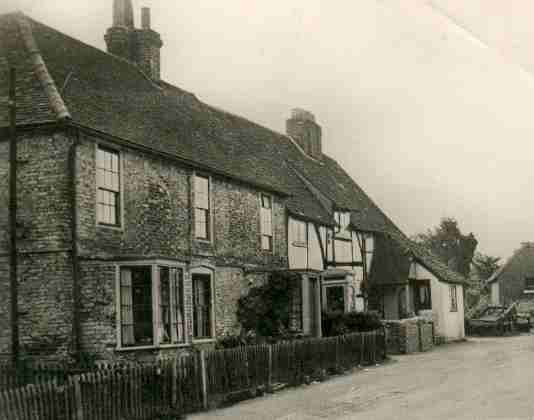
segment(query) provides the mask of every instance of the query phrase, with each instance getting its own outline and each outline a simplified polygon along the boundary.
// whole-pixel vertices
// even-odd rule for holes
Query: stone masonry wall
[[[217,335],[239,332],[235,311],[239,297],[246,292],[249,279],[243,274],[246,268],[287,267],[286,218],[284,203],[277,197],[273,198],[274,253],[262,251],[260,244],[260,192],[251,187],[212,176],[213,227],[214,237],[211,243],[200,243],[192,239],[192,170],[175,163],[130,150],[121,150],[122,170],[123,226],[119,228],[99,227],[96,222],[96,139],[80,135],[77,150],[77,195],[81,298],[80,313],[82,351],[103,358],[128,357],[123,353],[117,353],[115,272],[117,264],[127,264],[132,261],[163,259],[185,264],[185,297],[187,329],[191,335],[192,292],[189,268],[203,261],[214,267],[215,328]],[[71,196],[68,172],[68,158],[74,137],[60,132],[48,134],[30,133],[19,141],[19,192],[20,252],[20,331],[21,348],[24,354],[64,358],[72,348],[72,325]],[[0,354],[9,352],[9,278],[6,266],[7,182],[0,185],[0,283],[0,289],[7,292],[0,294]],[[0,177],[7,180],[7,143],[0,142]]]
[[[433,328],[432,323],[422,319],[416,318],[411,318],[402,320],[391,320],[385,321],[387,332],[387,337],[386,341],[388,353],[395,354],[408,354],[420,351],[429,351],[433,346],[434,341],[433,334]]]
[[[21,356],[37,354],[50,357],[56,354],[67,354],[71,346],[72,328],[72,266],[70,253],[71,247],[71,199],[68,175],[68,158],[72,140],[68,135],[62,132],[48,133],[42,131],[22,134],[18,141],[18,209],[17,218],[18,242],[19,322]],[[0,275],[0,304],[0,353],[8,353],[10,344],[9,283],[7,229],[8,175],[9,167],[7,142],[0,142],[0,177],[5,181],[0,184],[0,261],[2,267]]]
[[[245,185],[213,176],[211,180],[213,219],[213,239],[209,242],[193,240],[191,203],[194,199],[191,186],[194,171],[175,163],[149,156],[137,151],[121,150],[124,225],[120,228],[98,227],[95,214],[96,188],[95,138],[83,137],[78,149],[79,167],[78,202],[80,207],[79,224],[81,256],[82,312],[82,343],[84,351],[105,358],[125,358],[125,352],[117,352],[115,270],[117,265],[128,265],[129,261],[164,259],[185,263],[184,287],[185,291],[185,308],[188,342],[192,343],[192,288],[189,267],[204,265],[213,267],[215,332],[217,336],[238,332],[240,328],[236,317],[237,301],[248,289],[250,276],[245,276],[244,269],[254,267],[287,267],[286,217],[284,203],[277,198],[273,199],[274,252],[263,252],[260,245],[260,208],[259,191]],[[162,351],[134,352],[149,357]]]

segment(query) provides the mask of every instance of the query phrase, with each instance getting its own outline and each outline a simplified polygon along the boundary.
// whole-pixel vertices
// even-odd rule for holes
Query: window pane
[[[173,295],[173,299],[171,299],[173,307],[173,323],[172,338],[174,343],[181,343],[185,342],[185,323],[183,311],[184,311],[184,304],[183,273],[181,269],[172,269],[172,277],[173,281],[171,285]]]
[[[195,338],[207,338],[212,336],[212,321],[211,292],[211,276],[202,274],[193,274],[192,278],[193,284],[193,319],[194,329],[193,333]]]
[[[131,267],[121,269],[121,310],[122,344],[125,346],[132,346],[153,345],[153,339],[152,300],[152,292],[151,267]]]
[[[127,346],[135,344],[133,318],[133,304],[132,293],[131,270],[127,269],[122,269],[120,279],[121,283],[120,284],[121,306],[120,310],[121,322],[121,329],[122,345]]]
[[[262,249],[265,250],[272,250],[272,237],[267,235],[262,235]]]
[[[267,235],[272,235],[272,217],[271,210],[269,209],[262,208],[260,213],[261,223],[261,233]]]
[[[97,151],[97,173],[96,177],[98,189],[97,192],[97,218],[98,222],[113,225],[118,225],[118,217],[120,185],[119,166],[119,153],[99,148]]]
[[[209,214],[208,210],[196,209],[195,212],[195,234],[196,238],[203,239],[208,239],[209,227]]]
[[[160,267],[159,270],[160,279],[159,288],[160,300],[158,334],[159,342],[164,344],[172,342],[171,341],[171,288],[170,269],[167,267]]]
[[[195,182],[195,193],[198,194],[208,195],[209,193],[209,179],[205,177],[197,176],[196,175]]]
[[[272,208],[271,201],[271,197],[262,194],[262,207],[267,209],[271,209]]]
[[[345,307],[345,303],[344,288],[343,286],[335,286],[331,287],[327,287],[326,291],[327,311],[344,311]]]
[[[209,182],[208,178],[200,177],[197,176],[195,179],[195,207],[205,209],[209,209]]]

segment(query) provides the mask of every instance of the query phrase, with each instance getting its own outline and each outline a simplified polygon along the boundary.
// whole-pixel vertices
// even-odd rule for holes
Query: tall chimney
[[[119,56],[128,60],[132,60],[134,49],[134,40],[132,35],[134,30],[134,20],[132,4],[131,0],[114,0],[113,7],[113,23],[112,27],[108,29],[105,38],[108,52],[115,55]]]
[[[151,19],[150,8],[146,7],[144,7],[141,9],[142,15],[142,29],[146,30],[150,30],[151,28]]]
[[[130,28],[134,28],[134,22],[133,9],[131,0],[114,0],[113,9],[113,27],[121,26]]]
[[[160,50],[163,44],[161,40],[160,34],[151,29],[151,22],[150,9],[145,7],[146,8],[142,8],[142,28],[137,30],[136,31],[137,48],[136,49],[136,61],[139,67],[151,78],[156,81],[160,81],[160,65],[161,57]]]
[[[316,159],[322,159],[322,128],[315,122],[315,117],[311,112],[298,108],[294,108],[291,113],[291,117],[286,122],[286,127],[287,135],[294,139],[307,155]]]
[[[132,4],[132,0],[114,0],[113,7],[113,26],[107,30],[105,37],[108,52],[126,59],[135,64],[149,77],[155,81],[159,81],[160,77],[161,57],[160,50],[163,44],[161,40],[160,34],[151,29],[151,18],[150,9],[146,7],[142,8],[141,13],[141,29],[136,29],[134,25],[134,18]]]

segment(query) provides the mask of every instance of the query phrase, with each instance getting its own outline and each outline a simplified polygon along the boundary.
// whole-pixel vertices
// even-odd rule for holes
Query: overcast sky
[[[332,0],[273,0],[265,1],[235,0],[134,0],[138,24],[140,6],[151,6],[153,28],[161,33],[164,44],[162,52],[162,76],[168,81],[196,94],[200,99],[283,132],[291,107],[302,107],[312,111],[323,128],[323,143],[326,153],[336,159],[407,234],[412,235],[436,225],[443,216],[455,217],[465,232],[472,231],[479,240],[479,251],[506,258],[522,241],[534,241],[534,27],[534,3],[530,0]],[[0,12],[19,9],[40,21],[92,45],[104,48],[103,34],[111,22],[111,0],[1,0]]]

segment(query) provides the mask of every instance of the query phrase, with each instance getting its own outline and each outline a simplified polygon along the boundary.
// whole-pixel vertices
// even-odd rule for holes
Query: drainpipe
[[[18,291],[17,268],[17,240],[16,236],[17,218],[17,141],[16,118],[16,70],[13,68],[10,69],[9,96],[10,139],[9,148],[9,214],[8,218],[9,230],[9,245],[10,287],[11,333],[11,354],[13,363],[17,364],[19,360],[19,336],[18,313]]]
[[[71,199],[71,239],[72,247],[71,251],[72,273],[72,277],[73,281],[72,286],[73,301],[72,316],[72,329],[74,353],[75,360],[79,361],[81,349],[80,302],[79,278],[78,223],[77,183],[77,148],[79,140],[79,130],[76,130],[76,136],[71,146],[69,153],[68,167]]]

